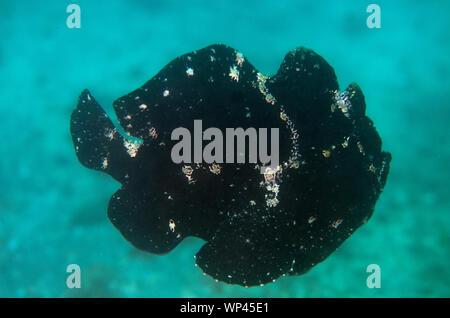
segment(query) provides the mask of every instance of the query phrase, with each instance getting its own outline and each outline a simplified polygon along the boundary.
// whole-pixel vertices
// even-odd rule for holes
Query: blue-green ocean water
[[[193,1],[170,0],[158,1],[117,0],[113,1],[77,1],[81,8],[82,29],[69,29],[66,25],[68,1],[19,1],[1,0],[0,5],[0,187],[0,297],[249,297],[450,297],[450,213],[449,185],[450,45],[449,1],[375,1],[381,8],[381,29],[368,29],[366,24],[368,1],[235,0]],[[120,185],[108,176],[85,168],[77,162],[69,131],[69,119],[82,89],[87,87],[111,116],[113,100],[139,87],[175,57],[214,43],[225,43],[239,50],[263,73],[274,74],[286,52],[298,46],[311,47],[334,67],[342,90],[353,80],[360,85],[366,97],[367,111],[383,140],[384,150],[391,152],[393,157],[387,184],[377,204],[373,217],[325,261],[303,276],[281,278],[274,284],[246,289],[215,282],[194,266],[193,254],[204,244],[200,239],[188,238],[169,254],[162,256],[151,255],[134,249],[107,220],[106,211],[108,199]],[[82,270],[82,289],[66,288],[66,265],[78,263]],[[381,267],[381,289],[369,289],[366,285],[366,266],[373,263]]]

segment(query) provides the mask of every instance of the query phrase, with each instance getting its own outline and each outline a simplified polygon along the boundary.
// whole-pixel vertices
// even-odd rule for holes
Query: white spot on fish
[[[189,67],[186,71],[186,74],[189,76],[193,76],[194,74],[194,70],[193,69]]]

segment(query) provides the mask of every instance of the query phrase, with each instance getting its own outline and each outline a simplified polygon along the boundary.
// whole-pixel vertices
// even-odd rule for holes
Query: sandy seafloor
[[[67,1],[19,1],[1,0],[0,5],[0,141],[0,297],[234,297],[450,297],[449,132],[450,42],[449,1],[376,1],[381,7],[382,29],[369,29],[365,26],[367,1],[223,1],[177,1],[77,1],[82,11],[82,28],[76,31],[65,26]],[[88,88],[110,115],[114,100],[142,85],[175,57],[214,43],[225,43],[241,51],[249,61],[263,73],[274,74],[287,51],[301,45],[312,48],[334,67],[342,90],[353,80],[362,87],[366,97],[367,113],[374,122],[383,140],[383,149],[392,152],[391,172],[372,218],[325,261],[303,276],[281,278],[274,284],[247,289],[216,282],[195,267],[193,255],[204,244],[200,239],[188,238],[169,254],[160,256],[140,252],[127,243],[107,219],[106,210],[109,198],[120,185],[107,175],[84,168],[77,162],[69,132],[69,119],[81,89]],[[82,271],[82,289],[66,288],[66,266],[71,263],[80,264]],[[369,289],[366,285],[366,266],[372,262],[381,266],[381,289]]]

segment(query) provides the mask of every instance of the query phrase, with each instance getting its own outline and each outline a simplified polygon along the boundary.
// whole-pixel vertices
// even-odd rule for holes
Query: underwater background
[[[17,1],[1,0],[0,5],[0,121],[0,297],[450,297],[450,192],[450,141],[449,137],[450,109],[450,42],[449,1],[356,1],[246,0],[184,1],[178,0],[150,1],[126,0],[104,1]],[[383,149],[392,153],[391,171],[372,218],[352,235],[336,252],[305,275],[280,278],[276,283],[247,289],[216,282],[194,266],[194,255],[203,244],[202,240],[189,237],[169,254],[159,256],[141,252],[128,243],[112,225],[106,215],[107,203],[120,184],[107,175],[84,168],[76,158],[69,130],[70,115],[82,90],[87,87],[110,116],[114,116],[111,102],[143,84],[175,57],[214,43],[224,43],[240,51],[261,73],[274,74],[288,50],[303,46],[313,49],[335,69],[341,90],[354,81],[360,85],[365,95],[368,115],[373,121],[383,141]],[[79,264],[82,272],[82,288],[68,289],[66,267],[71,263]],[[68,29],[66,7],[73,2],[81,7],[81,29]],[[368,29],[366,7],[373,2],[381,7],[381,29]],[[381,288],[367,288],[368,264],[378,264],[381,269]]]

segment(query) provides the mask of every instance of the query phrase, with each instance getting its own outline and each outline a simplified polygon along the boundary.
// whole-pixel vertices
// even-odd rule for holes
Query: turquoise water
[[[0,115],[1,121],[0,138],[3,142],[0,159],[0,297],[292,297],[450,297],[450,246],[449,154],[450,24],[448,20],[450,2],[377,1],[381,8],[381,29],[369,29],[366,25],[368,1],[328,1],[178,1],[76,1],[81,9],[81,29],[68,29],[66,7],[71,2],[57,1],[4,1],[0,2]],[[274,74],[287,51],[301,45],[312,48],[333,66],[342,90],[353,80],[360,85],[366,97],[367,114],[374,122],[383,141],[383,149],[392,153],[393,159],[387,184],[377,204],[373,217],[325,261],[303,276],[282,278],[273,284],[249,289],[217,283],[194,266],[193,256],[203,243],[200,239],[188,238],[169,254],[160,256],[140,252],[127,243],[105,217],[109,197],[120,185],[108,176],[85,168],[77,162],[69,131],[69,119],[82,89],[88,88],[112,117],[112,101],[139,87],[175,57],[213,43],[225,43],[239,50],[263,73]],[[66,266],[74,262],[82,269],[82,289],[66,288]],[[381,269],[381,289],[369,289],[366,285],[366,266],[377,263]]]

